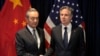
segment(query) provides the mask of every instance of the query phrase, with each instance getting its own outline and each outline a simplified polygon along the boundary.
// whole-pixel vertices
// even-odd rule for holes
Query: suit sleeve
[[[80,54],[79,56],[85,56],[86,54],[86,43],[85,42],[83,29],[81,27],[80,32],[80,50],[79,48],[80,52],[79,50]]]
[[[20,34],[17,33],[16,36],[16,44],[17,56],[37,56],[32,54],[31,53],[27,53],[24,48],[24,42],[20,35]]]

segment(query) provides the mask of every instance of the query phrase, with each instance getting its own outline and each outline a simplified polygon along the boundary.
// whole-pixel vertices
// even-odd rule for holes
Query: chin
[[[32,28],[36,28],[36,26],[31,26]]]

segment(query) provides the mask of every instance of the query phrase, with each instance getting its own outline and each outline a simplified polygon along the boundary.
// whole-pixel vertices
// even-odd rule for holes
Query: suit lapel
[[[41,39],[42,36],[42,34],[39,28],[36,28],[37,30],[38,35],[40,40],[41,40],[40,43],[41,43],[42,39],[41,41],[42,37]]]
[[[26,32],[25,30],[26,34],[26,35],[29,39],[30,37],[30,40],[34,41],[32,40],[35,40],[31,37],[33,37],[32,34],[26,26]]]
[[[43,35],[42,35],[43,33],[42,34],[39,28],[36,28],[37,30],[40,41],[40,48],[43,40],[43,37],[42,39]]]
[[[58,34],[57,38],[60,45],[60,46],[64,48],[63,44],[62,33],[62,26],[60,25],[59,27],[58,25],[57,36]],[[59,29],[60,29],[60,30],[59,31]]]
[[[25,31],[26,29],[25,33],[26,31],[26,35],[31,41],[31,42],[35,44],[34,47],[36,47],[37,50],[37,45],[35,40],[33,36],[32,35],[32,34],[27,27],[26,27]]]
[[[76,29],[77,25],[76,27],[72,25],[72,28],[70,38],[68,46],[70,46],[71,42],[73,42],[73,40],[75,36],[74,34],[76,33]]]

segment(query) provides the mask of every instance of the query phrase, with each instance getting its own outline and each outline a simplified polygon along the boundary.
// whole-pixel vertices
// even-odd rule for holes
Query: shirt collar
[[[33,34],[33,28],[28,25],[27,26],[27,27],[32,34]],[[37,29],[35,28],[34,28],[35,30]]]
[[[72,24],[70,23],[66,26],[62,24],[62,29],[64,29],[64,27],[67,27],[67,30],[71,30],[72,26]]]

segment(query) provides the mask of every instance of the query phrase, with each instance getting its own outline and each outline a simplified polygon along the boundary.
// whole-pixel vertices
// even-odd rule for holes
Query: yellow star
[[[13,23],[14,21],[14,24],[18,24],[18,19],[14,19]]]
[[[13,10],[17,5],[22,6],[22,5],[20,0],[10,0],[14,5],[13,6]]]
[[[26,27],[26,22],[24,20],[22,23],[23,28],[25,25]]]

